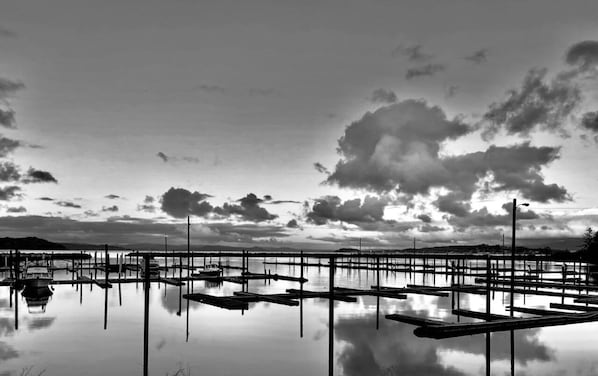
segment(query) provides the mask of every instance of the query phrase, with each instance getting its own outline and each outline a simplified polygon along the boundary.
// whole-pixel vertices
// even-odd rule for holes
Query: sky
[[[517,208],[517,236],[522,239],[581,237],[587,226],[598,227],[596,154],[598,145],[598,4],[594,1],[353,1],[165,1],[143,0],[99,1],[0,1],[0,233],[4,236],[36,236],[55,241],[120,244],[162,244],[166,235],[172,244],[185,243],[189,215],[193,244],[328,249],[363,246],[382,248],[411,247],[414,237],[420,246],[456,244],[498,243],[510,237],[513,199],[530,205]]]

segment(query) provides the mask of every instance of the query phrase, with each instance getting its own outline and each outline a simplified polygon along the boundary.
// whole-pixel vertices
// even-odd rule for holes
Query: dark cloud
[[[7,208],[7,213],[22,213],[27,212],[27,209],[25,207],[21,206],[17,207],[11,207]]]
[[[363,203],[360,199],[347,200],[343,203],[340,198],[336,196],[327,196],[316,200],[311,210],[307,215],[308,221],[318,225],[322,225],[332,221],[340,221],[360,225],[366,223],[383,222],[384,209],[388,203],[388,199],[369,196],[364,197]]]
[[[393,103],[397,101],[397,97],[395,93],[391,90],[388,90],[380,88],[375,90],[374,90],[370,98],[370,101],[374,103],[383,103],[388,104]]]
[[[127,217],[115,217],[105,221],[79,221],[64,217],[52,217],[31,215],[13,216],[0,217],[0,232],[14,234],[14,236],[36,236],[57,241],[85,241],[103,243],[108,239],[115,244],[127,244],[133,242],[146,242],[158,239],[157,244],[162,244],[164,235],[174,238],[178,238],[181,242],[186,239],[186,225],[163,224],[152,221]]]
[[[292,200],[276,200],[268,202],[270,204],[285,204],[289,203],[298,204],[302,203],[300,201]]]
[[[519,90],[510,90],[504,100],[490,105],[488,110],[483,116],[486,127],[483,133],[485,139],[491,138],[500,130],[504,128],[508,135],[517,134],[527,136],[532,131],[536,129],[560,132],[566,134],[563,127],[563,123],[581,101],[581,91],[566,75],[559,75],[547,83],[545,79],[547,69],[532,69],[527,74]]]
[[[442,64],[433,63],[435,64],[429,64],[422,66],[408,69],[404,77],[408,80],[419,77],[428,76],[432,76],[439,72],[446,70],[446,66]]]
[[[481,49],[474,52],[474,53],[470,55],[465,57],[464,59],[472,62],[476,64],[486,63],[487,59],[487,49]]]
[[[22,181],[25,183],[59,183],[53,176],[50,172],[39,170],[33,168],[29,168],[27,174]]]
[[[506,147],[492,146],[485,151],[445,158],[442,165],[450,172],[451,182],[446,182],[444,186],[465,194],[466,199],[470,198],[475,188],[475,184],[479,178],[491,176],[492,182],[484,189],[489,192],[519,191],[522,197],[533,201],[544,202],[553,201],[560,202],[567,201],[571,199],[566,189],[555,184],[545,184],[540,169],[559,158],[560,147],[537,147],[531,146],[529,141],[521,144]]]
[[[118,195],[114,194],[111,194],[104,196],[105,198],[110,199],[117,199],[122,198]]]
[[[182,161],[184,162],[193,163],[199,163],[200,159],[196,157],[188,156],[177,157],[175,156],[169,156],[162,152],[159,152],[155,155],[158,157],[165,163],[169,163],[170,162],[174,163]]]
[[[7,186],[5,187],[0,187],[0,201],[9,201],[13,199],[14,198],[22,196],[20,195],[21,188],[17,186]]]
[[[427,106],[426,102],[408,100],[367,113],[360,119],[347,127],[344,136],[340,138],[338,150],[342,157],[326,181],[340,186],[382,192],[398,191],[407,198],[417,194],[428,195],[431,188],[445,188],[450,192],[438,198],[435,203],[439,210],[458,216],[467,216],[471,209],[468,203],[474,193],[481,189],[483,193],[518,191],[523,199],[541,202],[563,202],[571,199],[566,189],[556,184],[546,184],[541,173],[542,168],[559,158],[560,148],[531,146],[529,142],[510,146],[490,146],[487,150],[473,153],[444,157],[439,154],[441,143],[467,134],[473,129],[458,119],[448,120],[440,108]],[[485,182],[482,188],[478,187],[480,182]]]
[[[214,238],[223,241],[240,243],[245,242],[253,242],[257,239],[268,239],[288,237],[285,226],[256,224],[252,223],[248,224],[235,224],[226,222],[224,223],[213,223],[206,225],[213,233]]]
[[[0,136],[0,157],[5,157],[9,154],[13,152],[16,148],[23,146],[23,143],[20,141],[7,138],[6,137]],[[1,113],[0,116],[1,118]]]
[[[565,57],[565,61],[569,64],[578,66],[581,70],[587,70],[594,67],[598,64],[598,41],[587,40],[575,44],[570,47],[567,52]]]
[[[401,45],[397,46],[390,54],[394,57],[406,57],[408,61],[417,62],[422,62],[430,60],[433,56],[433,55],[421,52],[423,46],[418,44],[416,45],[407,46]]]
[[[255,222],[258,222],[270,220],[277,218],[278,216],[270,213],[265,209],[258,205],[264,201],[251,192],[248,195],[236,201],[241,205],[230,204],[226,203],[219,207],[214,208],[214,213],[223,216],[239,215],[243,219]]]
[[[349,125],[345,130],[345,134],[338,141],[338,150],[343,158],[337,164],[334,171],[327,179],[327,183],[335,183],[342,187],[363,188],[380,192],[393,190],[400,186],[401,191],[409,193],[426,193],[431,186],[439,185],[439,181],[446,179],[447,173],[439,159],[440,144],[448,140],[455,139],[470,132],[471,128],[458,119],[448,120],[441,108],[428,106],[425,101],[407,100],[381,108],[372,113],[368,112],[359,120]]]
[[[507,214],[492,214],[485,207],[478,210],[470,211],[464,214],[458,216],[456,215],[447,219],[448,223],[458,230],[462,231],[469,228],[476,227],[482,228],[484,227],[509,226],[512,222],[512,203],[506,203],[501,207]],[[523,210],[519,209],[517,213],[517,220],[531,220],[541,218],[538,214],[532,210]]]
[[[113,206],[106,207],[102,207],[102,211],[105,212],[117,212],[119,209],[117,205],[113,205]]]
[[[81,205],[68,201],[56,201],[55,204],[62,207],[71,208],[81,208]]]
[[[153,204],[155,200],[154,197],[146,195],[144,200],[143,203],[138,205],[137,208],[138,211],[144,211],[150,213],[154,213],[156,209],[155,205]]]
[[[313,165],[316,170],[321,173],[323,173],[329,175],[330,175],[330,171],[324,166],[320,163],[319,162],[315,162]]]
[[[18,166],[13,163],[9,161],[0,162],[0,181],[4,182],[15,181],[20,180],[21,176]]]
[[[292,220],[289,220],[286,226],[288,228],[297,228],[299,227],[297,221],[294,219],[290,219]]]
[[[3,98],[12,95],[18,91],[24,88],[25,88],[25,86],[22,82],[9,80],[4,78],[0,78],[0,98]]]
[[[588,112],[583,115],[581,122],[582,127],[593,132],[598,133],[598,111],[593,111],[595,112]]]
[[[192,192],[182,188],[176,188],[172,187],[166,192],[162,196],[161,210],[176,218],[183,218],[190,215],[199,216],[204,216],[210,213],[214,208],[209,203],[204,201],[212,195],[200,193],[196,191]]]
[[[0,126],[3,126],[7,128],[12,128],[12,129],[16,128],[15,113],[13,110],[9,109],[6,110],[0,109]]]
[[[417,216],[418,219],[425,223],[431,223],[432,219],[429,215],[425,214],[421,214]]]
[[[424,225],[419,227],[419,231],[423,233],[428,233],[445,231],[446,229],[447,228],[427,224]]]
[[[54,201],[54,199],[49,197],[39,197],[38,200],[47,201]]]
[[[158,157],[161,159],[162,159],[162,161],[166,163],[169,159],[167,155],[162,152],[159,152],[155,155]]]
[[[272,200],[272,196],[270,195],[264,195],[263,198],[264,201],[268,201]]]

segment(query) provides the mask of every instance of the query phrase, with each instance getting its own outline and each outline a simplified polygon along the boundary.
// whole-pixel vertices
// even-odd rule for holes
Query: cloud
[[[21,177],[18,166],[13,163],[9,161],[0,162],[0,181],[5,182],[14,181],[18,181]]]
[[[422,66],[408,69],[404,77],[408,80],[419,77],[428,76],[432,76],[439,72],[446,70],[446,66],[442,64],[433,63],[435,64],[429,64]]]
[[[209,203],[205,201],[208,198],[213,196],[197,192],[191,192],[185,189],[171,187],[167,192],[162,195],[162,199],[161,210],[175,218],[183,218],[191,215],[198,216],[204,216],[211,212],[214,208]]]
[[[491,214],[486,207],[457,216],[457,215],[451,217],[447,220],[449,224],[459,231],[475,227],[481,228],[485,227],[508,226],[512,223],[512,203],[506,203],[501,207],[507,214]],[[519,220],[531,220],[541,218],[538,214],[531,210],[524,211],[518,211],[517,218]]]
[[[55,204],[62,207],[71,208],[81,208],[81,205],[79,205],[69,201],[56,201]]]
[[[47,201],[54,201],[54,199],[49,197],[39,197],[38,200]]]
[[[533,147],[529,142],[507,146],[490,146],[487,150],[467,154],[444,156],[440,154],[441,144],[468,134],[473,128],[461,122],[459,118],[448,120],[441,108],[428,106],[424,101],[407,100],[367,113],[359,120],[349,125],[338,142],[341,158],[327,179],[327,183],[355,189],[364,189],[381,193],[388,192],[397,192],[407,200],[415,195],[430,196],[432,188],[444,188],[447,192],[438,197],[433,204],[441,211],[459,217],[467,217],[471,210],[469,201],[474,193],[519,192],[520,197],[536,202],[564,202],[572,199],[564,186],[546,183],[541,172],[543,168],[559,158],[560,147]],[[313,221],[321,223],[333,214],[319,214]],[[326,200],[329,207],[334,201]]]
[[[427,223],[431,223],[432,219],[429,215],[425,214],[421,214],[416,217],[422,221],[422,222]]]
[[[237,201],[241,203],[238,205],[225,203],[220,207],[214,208],[214,213],[223,216],[239,215],[243,219],[255,222],[258,222],[270,220],[277,218],[278,216],[270,213],[265,209],[258,205],[264,201],[252,193],[250,193]]]
[[[118,199],[122,198],[118,195],[114,194],[109,194],[103,197],[105,197],[105,198],[113,200],[114,199]]]
[[[340,221],[370,228],[367,224],[389,222],[383,219],[385,206],[388,204],[388,199],[383,197],[379,198],[370,196],[366,196],[362,202],[359,198],[342,202],[340,198],[336,196],[326,196],[315,201],[311,211],[307,213],[307,220],[317,225],[323,225],[331,221]]]
[[[0,109],[0,126],[4,126],[4,127],[13,129],[16,128],[15,113],[13,110],[9,109],[6,110]]]
[[[541,168],[551,163],[559,158],[560,148],[556,147],[532,147],[528,141],[524,143],[508,146],[491,146],[485,151],[444,158],[442,162],[445,169],[450,172],[450,179],[444,182],[443,186],[458,192],[465,194],[465,198],[469,199],[476,188],[475,184],[479,179],[484,177],[490,180],[483,189],[487,192],[500,192],[519,191],[523,198],[539,202],[546,202],[550,201],[561,202],[572,200],[565,188],[556,184],[544,184],[544,178],[541,174]]]
[[[165,163],[174,162],[179,162],[181,161],[191,163],[199,163],[200,159],[196,157],[188,156],[177,157],[173,156],[169,156],[162,152],[159,152],[155,155],[158,157]]]
[[[113,206],[106,207],[102,207],[102,211],[105,212],[117,212],[119,209],[117,205],[113,205]]]
[[[1,78],[0,76],[0,98],[4,98],[11,95],[24,88],[25,88],[25,86],[22,82],[9,80],[10,79]]]
[[[5,157],[9,154],[13,152],[16,148],[23,146],[23,143],[20,141],[11,139],[1,136],[0,137],[0,157]],[[1,113],[1,109],[0,112],[0,123],[1,121],[1,117],[2,117]]]
[[[422,62],[430,60],[434,55],[424,53],[421,51],[423,46],[419,44],[415,45],[407,46],[401,45],[397,46],[390,54],[394,57],[406,57],[409,61],[416,62]]]
[[[565,57],[565,61],[569,64],[578,66],[582,70],[587,70],[592,68],[598,65],[598,41],[587,40],[575,44],[570,47],[567,52]]]
[[[146,195],[144,200],[143,203],[138,205],[137,208],[138,211],[144,211],[150,213],[154,213],[156,209],[155,205],[153,204],[155,200],[154,197]]]
[[[53,176],[50,172],[39,170],[33,168],[29,168],[27,174],[23,180],[24,183],[59,183]]]
[[[159,152],[155,155],[157,156],[165,162],[165,163],[168,162],[169,159],[167,155],[162,152]]]
[[[288,228],[298,228],[299,226],[297,222],[298,221],[294,219],[290,219],[292,220],[289,220],[286,226]]]
[[[27,212],[27,209],[25,207],[21,206],[17,207],[11,207],[7,208],[7,213],[22,213]]]
[[[397,101],[397,97],[395,93],[391,90],[388,90],[380,88],[375,90],[374,90],[370,98],[370,101],[374,103],[383,103],[388,104],[393,103]]]
[[[15,198],[21,197],[20,190],[21,192],[21,188],[17,186],[8,186],[4,187],[0,187],[0,201],[9,201]]]
[[[354,122],[347,127],[343,136],[338,141],[338,150],[343,158],[336,164],[335,169],[326,181],[330,183],[335,183],[342,187],[363,188],[379,192],[390,191],[400,186],[401,191],[409,193],[426,193],[431,186],[440,185],[441,181],[447,179],[447,173],[439,159],[440,144],[448,140],[455,139],[471,132],[471,128],[458,119],[448,120],[441,108],[428,106],[424,100],[407,100],[381,108],[372,113],[368,112],[359,120]]]
[[[598,111],[593,111],[595,112],[586,112],[583,116],[581,122],[581,126],[586,129],[596,133],[598,133]]]
[[[581,101],[581,91],[565,74],[558,75],[549,82],[545,80],[547,70],[535,68],[530,70],[525,77],[519,90],[510,90],[503,101],[492,103],[483,117],[486,127],[483,133],[484,139],[490,139],[501,129],[505,129],[507,133],[511,135],[516,134],[528,136],[530,132],[536,129],[551,131],[558,131],[565,135],[563,123]]]
[[[329,175],[330,175],[330,171],[324,166],[320,163],[319,162],[315,162],[313,165],[316,170],[321,173],[323,173]]]
[[[464,57],[464,59],[472,62],[476,64],[481,64],[486,62],[487,60],[487,49],[481,49],[476,51],[472,54],[468,56]]]

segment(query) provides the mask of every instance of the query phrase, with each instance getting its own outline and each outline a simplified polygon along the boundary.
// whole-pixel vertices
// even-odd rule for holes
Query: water
[[[451,298],[411,294],[404,300],[359,296],[357,302],[334,302],[333,354],[330,360],[329,302],[324,299],[304,299],[301,307],[290,307],[268,303],[252,303],[247,311],[231,311],[178,298],[188,289],[152,282],[149,306],[148,375],[328,375],[331,360],[334,375],[485,375],[489,349],[491,374],[502,375],[511,373],[511,332],[492,333],[488,349],[485,334],[442,340],[419,338],[413,335],[414,326],[385,319],[384,314],[399,313],[450,321],[477,321],[451,315]],[[105,290],[93,285],[54,285],[53,295],[42,313],[29,311],[25,300],[18,291],[18,329],[15,329],[15,303],[9,287],[0,287],[0,375],[62,375],[143,375],[144,357],[144,291],[142,283],[122,283]],[[598,322],[573,325],[514,331],[514,373],[529,375],[594,375],[598,373]],[[381,285],[403,287],[408,283],[447,286],[451,280],[444,274],[388,272],[381,271]],[[368,289],[377,283],[375,271],[336,269],[335,286]],[[241,289],[241,285],[226,282],[220,285],[196,280],[189,285],[189,291],[228,296]],[[290,288],[299,288],[298,282],[253,280],[248,283],[248,291],[260,293],[281,293]],[[309,281],[304,286],[305,290],[326,291],[329,285],[328,268],[307,267],[304,272]],[[460,308],[485,312],[486,297],[482,295],[460,294]],[[548,308],[550,302],[561,302],[561,298],[525,295],[525,306]],[[491,302],[493,313],[508,314],[504,308],[509,302],[508,293],[496,292]],[[267,265],[272,273],[299,276],[299,266]],[[263,259],[251,259],[249,270],[263,273]],[[57,271],[53,278],[71,280],[71,272]],[[516,295],[516,305],[523,306],[524,295]],[[240,270],[225,270],[225,274],[238,275]],[[135,272],[127,271],[127,277],[135,277]],[[473,283],[473,278],[467,277],[464,283]],[[195,264],[201,264],[204,260],[197,258]]]

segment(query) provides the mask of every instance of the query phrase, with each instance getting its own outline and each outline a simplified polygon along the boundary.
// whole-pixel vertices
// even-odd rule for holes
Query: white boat
[[[149,259],[149,276],[152,277],[159,277],[160,275],[160,266],[157,260],[153,259]],[[145,263],[146,262],[142,261],[139,266],[140,274],[141,278],[146,276]]]
[[[220,276],[222,273],[222,268],[220,268],[218,264],[208,264],[203,267],[196,268],[196,270],[191,274],[193,277],[214,276]]]
[[[31,263],[26,265],[24,273],[21,279],[24,286],[28,287],[37,288],[46,287],[50,284],[53,279],[49,271],[47,266],[42,263]]]

